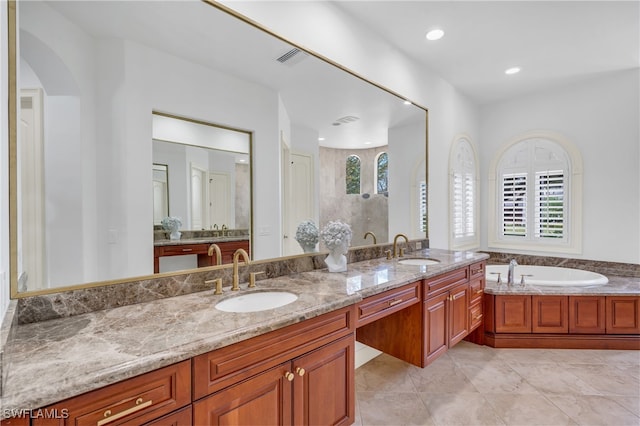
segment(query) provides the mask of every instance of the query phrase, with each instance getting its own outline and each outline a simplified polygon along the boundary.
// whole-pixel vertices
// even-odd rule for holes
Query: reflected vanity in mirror
[[[250,253],[251,196],[251,182],[250,159],[251,133],[223,127],[210,123],[154,112],[152,118],[154,189],[154,273],[168,272],[218,265],[212,244],[216,244],[220,252],[220,264],[232,262],[233,254],[239,247]],[[168,211],[172,212],[172,217],[181,223],[177,239],[172,239],[170,229],[162,223],[169,217]],[[161,210],[164,205],[162,188],[166,189],[166,214],[159,218],[155,210]],[[167,177],[166,170],[170,167],[172,171],[171,177]],[[167,184],[163,187],[159,181],[164,177]],[[162,168],[156,163],[163,163],[165,174],[161,174]]]
[[[216,262],[197,254],[182,264],[177,256],[158,254],[158,247],[183,249],[196,238],[241,238],[251,248],[251,258],[256,260],[303,253],[294,238],[298,224],[311,218],[320,228],[329,220],[344,220],[354,229],[353,246],[368,244],[363,235],[372,231],[380,244],[399,231],[415,238],[426,236],[426,110],[404,102],[401,97],[238,18],[222,5],[195,2],[18,1],[17,34],[9,34],[17,48],[9,69],[17,107],[10,115],[11,213],[11,297],[91,285],[102,285],[154,276],[154,272],[184,271]],[[232,131],[248,138],[246,151],[186,143],[183,137],[156,136],[155,125],[158,117]],[[346,160],[354,154],[361,160],[359,193],[346,194]],[[182,224],[180,242],[172,242],[160,225],[167,216],[180,217]],[[377,162],[382,152],[388,154],[388,190],[378,190]],[[226,201],[212,202],[218,186]],[[166,153],[181,150],[177,162]],[[239,156],[245,157],[248,166],[242,166]]]

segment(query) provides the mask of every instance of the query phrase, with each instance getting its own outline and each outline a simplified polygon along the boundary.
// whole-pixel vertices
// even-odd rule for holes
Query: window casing
[[[489,246],[493,248],[502,248],[573,253],[579,252],[581,248],[581,213],[575,202],[581,198],[581,160],[579,154],[572,145],[558,137],[537,136],[520,139],[511,144],[503,151],[494,166],[494,173],[490,175],[490,188],[492,192],[490,199],[490,226],[491,224]]]
[[[477,208],[478,196],[478,174],[476,154],[472,144],[467,138],[463,137],[457,139],[453,145],[451,151],[449,168],[450,172],[449,180],[450,190],[450,247],[454,249],[464,249],[475,248],[479,246],[479,240]]]
[[[388,195],[389,188],[388,171],[388,154],[385,152],[381,152],[376,156],[375,163],[375,192],[378,194],[383,194]]]

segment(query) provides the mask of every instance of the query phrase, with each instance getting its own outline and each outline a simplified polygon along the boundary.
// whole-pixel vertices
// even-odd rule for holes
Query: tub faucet
[[[510,286],[514,285],[515,267],[515,266],[519,266],[515,259],[512,259],[509,264],[508,270],[508,274],[507,285]]]

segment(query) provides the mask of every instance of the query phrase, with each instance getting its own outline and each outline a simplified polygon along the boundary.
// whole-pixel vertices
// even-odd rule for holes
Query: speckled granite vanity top
[[[248,313],[225,313],[213,308],[218,301],[238,294],[227,291],[222,297],[207,291],[30,324],[14,325],[5,348],[3,366],[6,374],[0,405],[4,409],[37,408],[225,346],[353,304],[366,297],[424,278],[437,275],[487,258],[487,254],[430,249],[410,254],[438,259],[441,263],[430,266],[401,265],[397,261],[382,259],[351,263],[345,273],[329,273],[324,269],[259,281],[255,292],[270,289],[285,289],[298,295],[298,300],[288,305],[267,311]]]
[[[216,237],[213,236],[209,237],[187,238],[184,239],[174,240],[165,239],[163,240],[154,240],[154,246],[172,246],[176,245],[199,244],[220,243],[224,242],[247,241],[249,240],[248,236],[227,236],[223,237],[219,236]]]

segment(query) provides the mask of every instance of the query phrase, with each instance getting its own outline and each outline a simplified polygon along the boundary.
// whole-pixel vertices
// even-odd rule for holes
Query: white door
[[[303,221],[308,220],[314,220],[314,193],[313,189],[315,184],[314,180],[313,159],[312,155],[290,152],[289,173],[290,199],[288,205],[288,212],[287,216],[289,221],[287,229],[290,236],[289,241],[289,249],[288,255],[302,253],[302,249],[295,239],[295,236],[298,225]]]
[[[167,188],[167,183],[162,181],[157,180],[153,180],[153,221],[154,225],[161,225],[162,220],[168,215]]]
[[[48,287],[46,280],[45,244],[44,163],[44,151],[42,93],[41,89],[23,89],[21,93],[20,126],[20,143],[18,147],[18,153],[20,173],[19,190],[21,202],[19,206],[19,233],[18,249],[19,257],[18,262],[19,274],[26,274],[29,290],[35,290]]]
[[[220,229],[224,224],[230,229],[235,228],[235,217],[232,213],[233,209],[231,183],[231,179],[228,173],[211,172],[209,176],[209,227],[213,227],[216,223]]]
[[[191,223],[189,229],[197,230],[206,229],[206,223],[205,223],[207,215],[207,184],[206,171],[191,163]]]

